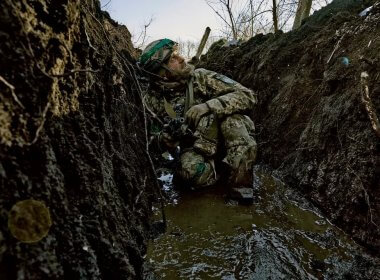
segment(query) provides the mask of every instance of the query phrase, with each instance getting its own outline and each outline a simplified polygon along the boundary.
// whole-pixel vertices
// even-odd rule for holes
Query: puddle
[[[228,201],[226,197],[226,187],[220,186],[206,191],[177,194],[170,185],[170,175],[164,176],[165,189],[171,202],[165,208],[168,223],[167,232],[150,242],[148,249],[147,260],[151,265],[157,278],[162,279],[379,279],[380,272],[379,261],[370,257],[341,231],[335,227],[295,191],[288,188],[268,172],[256,170],[257,176],[254,183],[258,195],[254,204],[250,206],[237,205],[234,201]]]

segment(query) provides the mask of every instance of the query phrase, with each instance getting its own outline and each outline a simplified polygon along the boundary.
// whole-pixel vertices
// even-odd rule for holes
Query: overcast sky
[[[165,37],[175,40],[179,38],[186,40],[190,39],[196,41],[200,40],[206,27],[209,26],[212,31],[211,36],[215,33],[218,28],[218,21],[213,11],[207,5],[204,0],[110,0],[100,0],[104,10],[108,11],[113,19],[127,26],[130,32],[137,37],[143,29],[144,23],[148,22],[151,17],[153,17],[153,21],[151,25],[148,29],[148,42]]]

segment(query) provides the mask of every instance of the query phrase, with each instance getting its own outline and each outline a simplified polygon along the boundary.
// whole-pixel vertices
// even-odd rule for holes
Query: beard
[[[189,64],[185,63],[183,68],[179,70],[170,70],[172,71],[167,73],[167,77],[169,80],[176,81],[186,81],[191,75],[194,69],[194,66]]]

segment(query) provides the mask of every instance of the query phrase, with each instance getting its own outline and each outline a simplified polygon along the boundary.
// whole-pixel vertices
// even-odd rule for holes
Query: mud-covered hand
[[[198,124],[200,119],[205,115],[209,113],[209,108],[206,103],[202,103],[200,104],[192,106],[187,112],[186,115],[186,121],[187,123],[195,128],[196,128]]]

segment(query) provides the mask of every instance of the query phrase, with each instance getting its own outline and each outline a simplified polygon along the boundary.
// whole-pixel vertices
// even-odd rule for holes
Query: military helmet
[[[165,39],[156,40],[147,45],[140,57],[139,60],[140,65],[146,70],[154,73],[161,68],[162,64],[166,62],[174,51],[176,46],[179,44],[169,39],[165,38]]]

